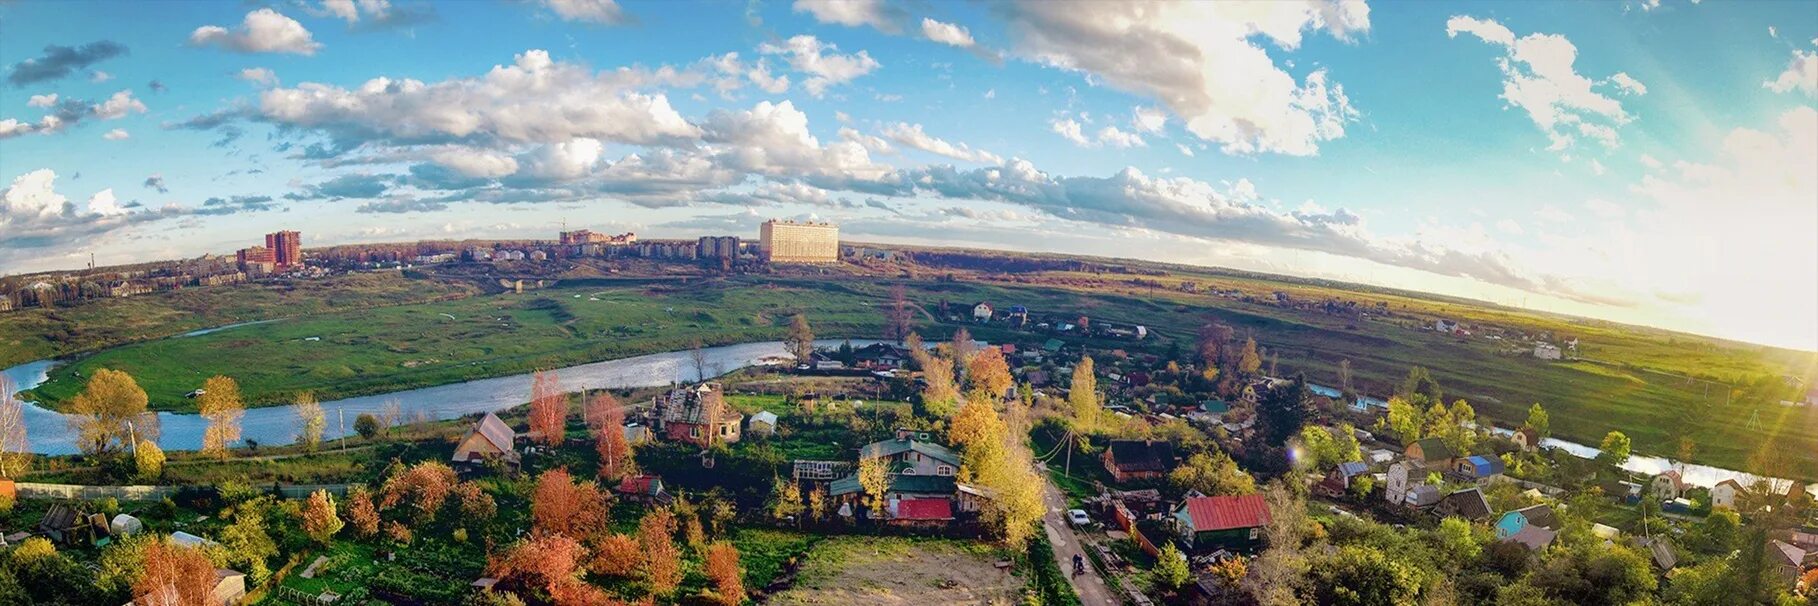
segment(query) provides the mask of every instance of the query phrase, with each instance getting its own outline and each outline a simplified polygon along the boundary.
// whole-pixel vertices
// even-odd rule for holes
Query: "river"
[[[479,412],[503,410],[528,401],[531,391],[531,374],[521,374],[452,384],[322,402],[327,421],[325,441],[351,431],[355,418],[362,413],[380,414],[389,402],[396,402],[404,422],[443,420]],[[565,392],[585,389],[647,387],[699,380],[690,351],[675,351],[572,366],[555,370]],[[25,411],[29,450],[42,454],[72,454],[77,452],[65,415],[28,402]],[[249,408],[242,421],[242,438],[266,445],[293,443],[302,422],[288,406]],[[708,378],[787,356],[781,342],[760,342],[703,348]],[[192,450],[200,448],[205,423],[197,414],[158,412],[161,429],[158,443],[166,450]],[[22,392],[43,384],[56,361],[42,360],[2,370]],[[821,347],[837,347],[843,340],[816,341]],[[875,341],[853,340],[855,346],[867,345]]]

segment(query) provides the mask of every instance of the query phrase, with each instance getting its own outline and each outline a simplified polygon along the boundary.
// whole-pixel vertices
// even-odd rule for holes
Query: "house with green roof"
[[[884,496],[886,521],[894,523],[939,524],[953,520],[956,516],[977,513],[982,505],[991,498],[989,491],[958,483],[956,478],[961,459],[957,452],[932,440],[928,433],[899,428],[894,438],[868,444],[859,449],[859,462],[884,459],[888,473],[888,483]],[[842,511],[859,511],[865,489],[855,472],[828,483],[827,496],[847,505]]]

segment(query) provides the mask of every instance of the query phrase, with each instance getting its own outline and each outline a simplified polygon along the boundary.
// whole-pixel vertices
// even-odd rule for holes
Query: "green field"
[[[1695,462],[1748,470],[1757,452],[1818,453],[1818,410],[1776,406],[1778,396],[1741,388],[1809,368],[1813,355],[1660,331],[1372,289],[1339,290],[1336,286],[1206,271],[1154,276],[1049,272],[968,280],[903,280],[912,301],[925,310],[989,300],[1000,307],[1021,303],[1039,312],[1147,325],[1157,335],[1141,343],[1088,342],[1096,352],[1116,347],[1190,351],[1196,327],[1213,318],[1255,337],[1278,362],[1277,375],[1303,373],[1314,382],[1336,386],[1338,362],[1350,360],[1354,385],[1366,393],[1386,397],[1411,365],[1430,367],[1450,398],[1467,398],[1480,414],[1504,426],[1520,422],[1531,402],[1548,407],[1557,436],[1593,445],[1612,428],[1630,434],[1639,453],[1674,455],[1681,437],[1693,441]],[[193,337],[140,342],[96,353],[57,370],[37,395],[54,405],[81,388],[78,378],[102,367],[124,369],[137,376],[159,409],[184,410],[193,405],[181,396],[215,373],[234,376],[256,404],[283,404],[297,391],[312,390],[324,399],[410,388],[685,348],[696,339],[712,344],[780,338],[792,313],[807,313],[820,337],[875,337],[883,324],[878,309],[895,280],[842,276],[799,278],[747,276],[693,281],[570,281],[545,290],[320,314]],[[1598,361],[1544,362],[1503,341],[1445,336],[1419,329],[1440,316],[1512,332],[1568,334],[1581,338],[1581,355]],[[1297,299],[1334,299],[1385,305],[1383,313],[1360,319],[1273,304],[1275,290]],[[1037,344],[1048,336],[977,325],[969,327],[977,338]],[[1183,292],[1173,286],[1186,279],[1207,288],[1238,289],[1255,297],[1233,298]],[[919,329],[932,338],[944,338],[954,327],[935,325],[924,314]],[[1783,473],[1818,477],[1810,468]]]

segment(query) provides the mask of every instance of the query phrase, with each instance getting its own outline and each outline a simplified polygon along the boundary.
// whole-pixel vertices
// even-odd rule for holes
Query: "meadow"
[[[1812,354],[1409,293],[1169,266],[1164,274],[1073,273],[961,274],[954,278],[882,278],[867,275],[747,276],[682,280],[569,280],[549,289],[309,315],[192,337],[146,341],[100,351],[58,369],[36,395],[55,406],[75,394],[83,377],[100,367],[125,369],[141,381],[156,408],[181,411],[194,405],[182,396],[214,373],[236,377],[253,405],[287,404],[296,392],[310,390],[325,400],[687,348],[696,339],[709,345],[782,338],[792,313],[806,313],[818,337],[875,337],[883,332],[882,306],[893,283],[905,286],[909,299],[926,312],[988,300],[998,306],[1024,305],[1038,313],[1146,325],[1154,336],[1142,342],[1067,339],[1100,354],[1119,347],[1163,354],[1191,352],[1197,328],[1211,320],[1258,339],[1279,376],[1302,374],[1315,383],[1338,385],[1340,361],[1349,361],[1356,390],[1380,397],[1390,395],[1411,366],[1427,366],[1445,388],[1447,399],[1467,399],[1482,416],[1503,427],[1520,424],[1530,403],[1542,403],[1551,413],[1555,436],[1594,445],[1611,429],[1628,433],[1640,453],[1676,456],[1690,448],[1693,462],[1754,470],[1766,460],[1818,452],[1818,409],[1777,406],[1779,391],[1751,388],[1811,372]],[[1522,335],[1577,336],[1583,361],[1542,361],[1530,356]],[[1376,311],[1364,318],[1275,303],[1275,291],[1295,301],[1349,301]],[[976,338],[1036,345],[1049,335],[1010,330],[1001,324],[968,325]],[[1465,321],[1480,334],[1464,338],[1422,329],[1441,317]],[[945,338],[955,327],[918,313],[918,329],[932,339]],[[1778,472],[1818,479],[1818,454],[1809,454],[1799,468]],[[1210,289],[1242,292],[1239,297],[1208,295]],[[1181,282],[1195,282],[1198,292],[1183,291]],[[1508,338],[1488,340],[1486,328]]]

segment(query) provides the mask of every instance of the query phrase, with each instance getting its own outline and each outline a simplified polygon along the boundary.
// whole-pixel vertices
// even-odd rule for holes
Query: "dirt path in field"
[[[791,589],[778,593],[765,602],[770,605],[891,606],[978,605],[1017,603],[1024,581],[996,567],[989,554],[970,550],[946,540],[863,537],[841,537],[823,542],[812,552]]]

